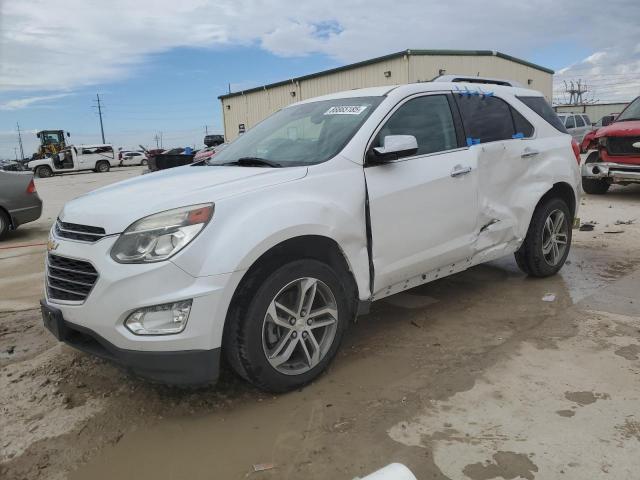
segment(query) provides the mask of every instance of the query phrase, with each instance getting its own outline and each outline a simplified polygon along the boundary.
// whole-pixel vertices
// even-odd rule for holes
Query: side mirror
[[[67,137],[70,138],[70,132],[66,132]]]
[[[607,126],[614,122],[614,116],[612,115],[607,115],[609,116],[604,116],[602,119],[602,124],[603,126]]]
[[[373,163],[383,163],[403,157],[414,155],[418,149],[418,145],[415,136],[411,135],[389,135],[384,137],[382,147],[376,147],[372,149],[372,154],[369,159]]]

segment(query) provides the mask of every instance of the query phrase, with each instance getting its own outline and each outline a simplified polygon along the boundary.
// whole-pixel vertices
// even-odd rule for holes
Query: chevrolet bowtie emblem
[[[57,249],[59,245],[59,244],[52,239],[49,239],[47,243],[47,251],[53,251]]]

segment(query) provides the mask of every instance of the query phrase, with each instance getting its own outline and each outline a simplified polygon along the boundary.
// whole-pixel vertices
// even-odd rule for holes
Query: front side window
[[[575,118],[574,116],[568,116],[565,122],[565,126],[567,129],[574,128],[576,127]]]
[[[394,135],[412,135],[416,138],[418,146],[417,155],[421,155],[454,149],[458,147],[455,126],[448,100],[445,95],[430,95],[412,99],[408,101],[395,111],[379,132],[372,145],[373,147],[382,146],[385,136]]]
[[[584,121],[582,117],[583,116],[577,115],[575,116],[576,122],[576,126],[579,127],[584,127],[585,125]]]
[[[249,130],[207,161],[208,165],[220,165],[237,163],[242,160],[263,160],[272,165],[286,167],[290,166],[309,165],[323,162],[335,156],[355,134],[364,122],[385,97],[355,97],[320,101],[296,105],[282,109]]]
[[[513,139],[516,133],[509,105],[503,100],[493,96],[475,95],[456,95],[456,97],[469,143],[484,143],[509,139]]]
[[[582,117],[584,121],[587,126],[590,126],[592,123],[590,119],[587,115],[582,115]]]

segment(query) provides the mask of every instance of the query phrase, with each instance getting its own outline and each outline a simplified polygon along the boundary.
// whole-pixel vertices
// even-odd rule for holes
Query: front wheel
[[[53,174],[52,168],[46,165],[42,165],[42,166],[37,167],[35,171],[35,175],[39,178],[47,178],[52,176]]]
[[[535,277],[545,277],[553,275],[559,271],[565,262],[569,252],[572,238],[572,225],[570,209],[564,200],[556,197],[548,199],[537,206],[532,218],[525,240],[520,248],[515,254],[517,265],[526,273]]]
[[[96,171],[99,173],[104,173],[108,172],[110,168],[110,164],[108,162],[104,161],[101,161],[96,164]]]
[[[148,161],[147,159],[143,159],[140,164],[141,166],[145,166],[148,165]]]
[[[0,209],[0,240],[6,234],[9,229],[10,225],[10,220],[8,216],[4,211]]]
[[[327,265],[316,260],[307,259],[290,262],[275,270],[257,285],[250,286],[254,282],[248,281],[227,318],[223,347],[227,360],[238,374],[259,388],[273,392],[283,392],[303,386],[319,376],[335,356],[343,336],[350,314],[344,287],[335,272]]]

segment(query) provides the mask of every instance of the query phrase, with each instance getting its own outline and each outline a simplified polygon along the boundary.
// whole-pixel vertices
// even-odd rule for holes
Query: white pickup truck
[[[98,144],[94,145],[73,145],[69,146],[53,156],[28,162],[28,168],[33,171],[36,176],[41,178],[50,177],[55,174],[73,172],[87,170],[92,170],[96,172],[107,172],[110,168],[118,165],[117,155],[114,153],[113,146],[109,144]]]
[[[436,81],[432,82],[354,90],[308,100],[288,106],[255,126],[207,161],[134,178],[93,191],[66,204],[51,232],[46,263],[45,298],[41,302],[44,324],[59,339],[79,349],[115,361],[150,379],[175,384],[207,383],[217,379],[222,354],[238,374],[262,389],[279,392],[297,388],[315,379],[334,358],[348,323],[374,301],[512,253],[520,269],[535,278],[556,274],[567,258],[580,190],[579,149],[540,92],[504,85]]]

